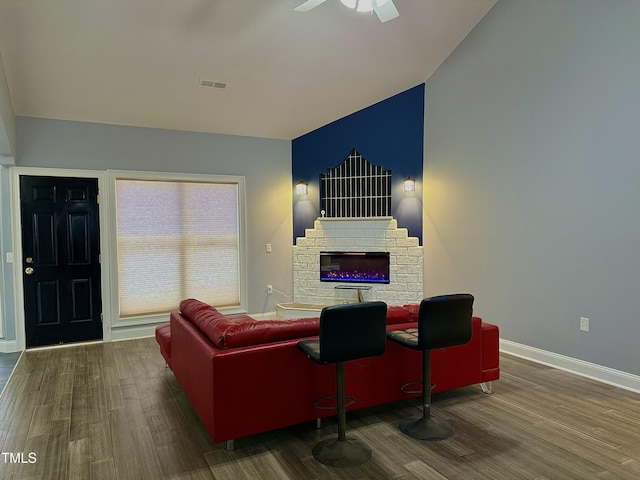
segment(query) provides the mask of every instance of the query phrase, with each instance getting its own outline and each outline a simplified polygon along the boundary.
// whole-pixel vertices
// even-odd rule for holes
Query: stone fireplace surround
[[[319,218],[315,220],[313,229],[306,229],[304,237],[299,237],[293,247],[293,290],[295,303],[329,305],[339,303],[357,301],[357,290],[344,290],[335,287],[347,285],[352,288],[363,287],[364,300],[380,300],[392,305],[399,305],[417,302],[423,298],[423,248],[416,237],[409,237],[407,228],[397,228],[397,221],[391,217],[377,217],[373,218]],[[320,255],[322,251],[375,252],[384,251],[390,253],[390,284],[364,283],[346,284],[320,281]]]

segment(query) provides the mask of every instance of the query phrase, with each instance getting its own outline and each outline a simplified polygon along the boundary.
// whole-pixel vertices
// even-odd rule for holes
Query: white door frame
[[[91,178],[97,178],[100,197],[99,204],[99,219],[101,254],[101,287],[103,324],[103,342],[111,341],[111,326],[109,268],[109,263],[108,225],[106,172],[94,170],[85,170],[27,167],[11,167],[11,201],[12,231],[14,262],[13,266],[14,280],[14,299],[16,346],[17,350],[22,351],[26,349],[26,333],[24,309],[24,288],[22,274],[23,269],[21,213],[20,206],[20,186],[19,179],[20,175],[62,177]]]

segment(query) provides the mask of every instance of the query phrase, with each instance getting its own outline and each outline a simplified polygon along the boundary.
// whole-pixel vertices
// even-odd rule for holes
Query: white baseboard
[[[127,327],[115,328],[111,330],[111,341],[120,341],[137,339],[142,338],[154,337],[157,324],[151,324],[147,325],[143,325],[131,327]]]
[[[0,340],[0,353],[11,353],[19,351],[17,348],[17,344],[15,340]]]
[[[120,341],[151,337],[155,337],[155,332],[156,324],[133,327],[126,327],[113,329],[111,332],[111,338],[108,340],[104,340],[105,342],[112,341]],[[3,340],[0,339],[0,353],[10,353],[19,351],[15,340],[11,341]],[[74,343],[59,345],[51,345],[42,347],[30,348],[30,351],[35,350],[57,348],[64,348],[95,343],[93,342],[84,342],[80,343]]]
[[[640,394],[640,376],[606,367],[532,347],[516,343],[508,340],[500,339],[500,351],[509,354],[566,371],[607,384],[635,392]]]

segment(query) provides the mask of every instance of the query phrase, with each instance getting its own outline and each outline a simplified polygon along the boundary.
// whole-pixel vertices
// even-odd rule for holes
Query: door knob
[[[34,269],[32,267],[28,267],[25,269],[25,273],[28,275],[30,275],[34,273]]]

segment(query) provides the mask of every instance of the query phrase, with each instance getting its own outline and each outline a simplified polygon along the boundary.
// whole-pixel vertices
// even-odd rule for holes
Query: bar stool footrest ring
[[[320,410],[337,410],[337,405],[329,406],[321,405],[321,403],[332,399],[336,399],[336,395],[334,395],[323,397],[314,402],[314,407]],[[356,400],[354,396],[345,396],[345,409],[356,403]]]

